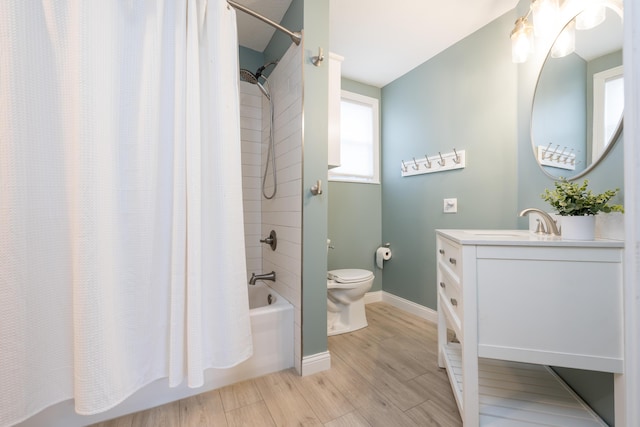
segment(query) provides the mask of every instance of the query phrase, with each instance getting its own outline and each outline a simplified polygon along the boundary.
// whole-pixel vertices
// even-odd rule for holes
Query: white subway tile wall
[[[270,91],[274,106],[274,132],[277,178],[277,194],[271,201],[263,198],[261,192],[262,176],[267,157],[270,121],[268,100],[260,92],[256,85],[241,82],[241,109],[243,180],[245,223],[245,236],[247,251],[247,274],[275,271],[277,279],[275,283],[267,282],[274,289],[293,304],[295,309],[295,321],[294,330],[295,366],[299,373],[301,369],[301,276],[302,250],[301,246],[302,202],[302,63],[301,48],[292,44],[268,78]],[[269,246],[259,243],[260,238],[267,237],[272,229],[276,231],[278,238],[277,251],[272,251]],[[270,168],[265,193],[270,194],[274,190]]]

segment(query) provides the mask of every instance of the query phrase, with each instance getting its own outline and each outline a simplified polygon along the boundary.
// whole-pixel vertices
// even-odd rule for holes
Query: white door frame
[[[640,407],[637,403],[640,396],[640,81],[638,77],[640,73],[640,27],[631,23],[640,23],[640,3],[636,0],[624,0],[624,42],[623,57],[625,81],[624,141],[625,231],[624,305],[625,335],[625,368],[624,375],[616,376],[615,381],[616,396],[624,396],[623,401],[616,405],[616,426],[623,427],[640,426]]]

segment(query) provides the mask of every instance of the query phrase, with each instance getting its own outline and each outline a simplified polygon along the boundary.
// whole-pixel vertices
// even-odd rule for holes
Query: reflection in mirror
[[[621,132],[624,100],[623,94],[622,45],[623,36],[621,15],[615,10],[607,7],[604,22],[587,30],[575,30],[575,52],[562,57],[555,57],[549,52],[539,75],[532,108],[531,135],[534,154],[538,163],[544,172],[553,178],[564,177],[568,179],[579,178],[595,167],[614,145]],[[573,28],[575,20],[567,24]]]

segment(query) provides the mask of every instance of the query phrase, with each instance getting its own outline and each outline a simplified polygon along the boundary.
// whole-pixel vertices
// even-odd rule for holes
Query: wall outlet
[[[443,212],[446,213],[457,213],[457,198],[446,198],[444,199]]]

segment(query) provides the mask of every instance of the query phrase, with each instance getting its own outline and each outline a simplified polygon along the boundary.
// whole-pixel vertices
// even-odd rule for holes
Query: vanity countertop
[[[459,244],[484,245],[530,246],[561,247],[565,247],[620,248],[624,247],[624,241],[616,240],[601,239],[597,238],[591,241],[571,240],[565,240],[558,236],[540,235],[527,230],[501,230],[497,229],[491,230],[467,229],[436,229],[437,233],[450,239]]]

